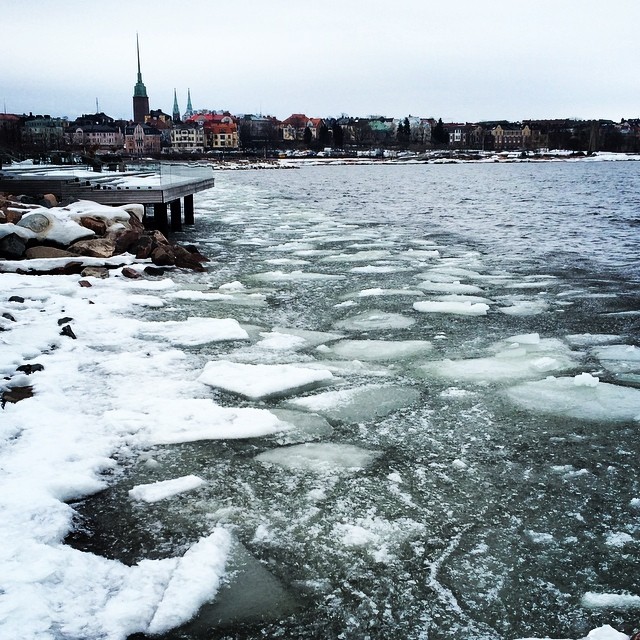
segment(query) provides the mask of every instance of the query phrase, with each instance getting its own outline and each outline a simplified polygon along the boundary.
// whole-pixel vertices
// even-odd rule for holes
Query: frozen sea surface
[[[629,163],[311,167],[287,171],[223,172],[215,188],[196,197],[196,227],[176,239],[197,243],[214,258],[205,274],[177,273],[143,287],[120,279],[96,283],[92,293],[105,317],[87,316],[88,328],[77,327],[79,345],[91,339],[95,353],[82,356],[82,377],[60,378],[77,356],[57,335],[32,336],[17,311],[39,318],[50,294],[46,288],[23,292],[25,305],[1,301],[18,323],[3,319],[3,373],[13,375],[16,366],[52,347],[59,369],[31,374],[39,396],[10,407],[2,432],[14,489],[39,479],[47,501],[20,492],[8,503],[17,515],[21,501],[36,501],[27,522],[55,517],[47,542],[109,564],[101,569],[99,586],[108,594],[108,574],[129,585],[159,586],[174,576],[168,599],[148,597],[146,623],[122,607],[109,637],[126,639],[128,632],[160,633],[164,639],[255,638],[427,639],[624,638],[638,630],[640,555],[640,410],[637,349],[640,308],[638,164]],[[78,459],[60,454],[58,482],[13,468],[12,455],[27,423],[34,434],[42,420],[32,407],[48,393],[68,398],[77,441],[92,434],[99,446],[76,448]],[[61,632],[60,618],[40,606],[38,638],[101,638],[98,622],[131,592],[121,589],[109,609],[107,596],[69,604],[77,590],[95,588],[86,567],[76,588],[57,592],[56,611],[89,624]],[[216,587],[189,586],[188,570],[216,545],[218,552],[200,574]],[[23,567],[24,584],[50,584],[52,569],[31,560]],[[65,296],[79,296],[72,276],[57,280],[60,314]],[[0,609],[5,618],[26,604],[14,582],[6,592],[16,610]],[[26,287],[18,275],[10,292]]]

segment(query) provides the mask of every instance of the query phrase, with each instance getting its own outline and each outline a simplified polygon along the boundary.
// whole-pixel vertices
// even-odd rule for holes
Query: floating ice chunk
[[[458,302],[432,301],[422,301],[413,303],[413,308],[417,311],[424,313],[438,313],[475,316],[486,315],[489,308],[488,304],[480,303]]]
[[[416,370],[421,377],[437,377],[450,380],[469,381],[478,383],[497,382],[539,378],[543,374],[550,371],[562,371],[577,364],[574,354],[560,341],[552,339],[542,339],[536,343],[533,337],[530,342],[496,342],[491,348],[497,351],[493,357],[473,358],[469,359],[432,361],[419,365]]]
[[[196,475],[188,475],[182,477],[158,482],[149,484],[137,485],[128,492],[129,497],[134,500],[152,503],[171,497],[175,495],[196,489],[207,483]]]
[[[606,383],[600,383],[594,387],[574,384],[574,377],[549,377],[543,380],[528,382],[507,389],[505,395],[515,404],[527,410],[574,418],[607,422],[622,422],[640,419],[640,389],[629,388]]]
[[[319,473],[332,473],[339,470],[352,471],[358,470],[367,466],[380,455],[380,451],[368,450],[350,444],[322,443],[306,443],[302,444],[269,450],[256,456],[257,461],[275,464],[291,470],[307,470]]]
[[[594,334],[587,333],[583,334],[575,334],[567,335],[566,339],[569,344],[573,346],[589,346],[607,344],[620,341],[620,336],[609,334]]]
[[[533,333],[529,334],[523,334],[509,337],[504,342],[512,343],[530,345],[536,345],[540,344],[540,335],[537,333]]]
[[[389,257],[392,253],[388,250],[370,250],[368,251],[361,251],[349,254],[339,254],[323,257],[320,262],[367,262],[373,260],[380,260]]]
[[[283,327],[275,327],[272,332],[282,335],[287,335],[303,341],[297,344],[304,348],[311,348],[327,342],[338,340],[343,337],[342,333],[316,331],[302,329]],[[267,338],[270,334],[266,334]]]
[[[548,533],[542,532],[537,532],[529,529],[526,533],[529,538],[535,543],[540,544],[548,544],[553,543],[554,539],[552,535]]]
[[[231,281],[233,282],[226,283],[218,287],[219,292],[220,291],[233,293],[242,292],[246,290],[246,288],[241,282],[237,281]]]
[[[301,266],[309,264],[309,261],[301,258],[274,258],[265,260],[264,261],[266,264],[282,266]]]
[[[599,378],[590,374],[586,372],[580,374],[575,376],[573,382],[575,386],[596,387],[599,383]]]
[[[408,250],[398,255],[398,259],[399,258],[403,260],[422,261],[426,260],[440,257],[440,252],[436,249],[431,250],[419,249],[408,249]]]
[[[557,280],[552,276],[544,276],[543,279],[534,279],[537,277],[533,275],[533,279],[523,282],[516,282],[506,285],[509,289],[525,289],[546,288],[557,285]]]
[[[148,633],[154,635],[163,633],[185,622],[195,615],[200,607],[215,596],[220,586],[222,576],[224,575],[226,560],[231,548],[231,536],[225,529],[217,529],[209,536],[201,539],[180,558],[163,594],[162,599],[149,625]]]
[[[306,342],[302,337],[276,331],[270,332],[261,332],[262,339],[256,343],[256,347],[263,349],[281,351],[294,350],[304,347]]]
[[[222,319],[203,317],[188,317],[186,321],[147,322],[142,324],[138,333],[142,336],[154,336],[163,338],[175,345],[192,346],[221,341],[245,340],[249,338],[248,334],[235,319]]]
[[[253,408],[239,408],[221,407],[208,398],[176,398],[166,399],[157,397],[147,407],[139,406],[138,410],[128,410],[120,409],[107,412],[105,418],[112,424],[120,429],[128,429],[131,433],[146,429],[148,441],[153,444],[171,444],[204,440],[256,438],[286,431],[289,427],[268,410]]]
[[[448,294],[444,295],[433,296],[433,299],[438,301],[445,302],[468,303],[480,303],[489,304],[493,302],[491,299],[485,297],[479,296],[468,295],[458,294]]]
[[[407,328],[415,324],[415,320],[396,313],[392,313],[376,310],[369,310],[343,320],[336,322],[334,326],[339,329],[362,331],[376,330],[381,329],[400,329]]]
[[[640,498],[635,498],[630,501],[630,506],[634,507],[635,508],[640,508]]]
[[[308,272],[304,272],[300,270],[289,272],[275,271],[252,274],[250,277],[255,280],[263,282],[299,282],[336,280],[343,279],[347,276],[336,274],[328,274]]]
[[[628,636],[626,634],[619,632],[609,625],[605,625],[589,632],[587,636],[586,640],[628,640]]]
[[[343,358],[368,361],[387,360],[394,360],[413,357],[424,354],[432,349],[432,343],[424,340],[390,341],[384,340],[344,340],[330,346],[330,352]]]
[[[135,305],[147,307],[152,308],[162,308],[166,303],[163,299],[158,296],[148,295],[140,294],[142,295],[132,295],[127,298],[129,302]]]
[[[325,370],[315,370],[292,365],[244,364],[222,360],[208,362],[198,380],[210,386],[239,394],[254,400],[286,395],[311,389],[327,382],[333,377],[332,372]]]
[[[640,596],[636,595],[626,594],[586,592],[581,599],[581,605],[586,608],[593,609],[598,609],[603,608],[615,610],[640,609]],[[626,640],[628,636],[621,636]],[[589,637],[597,637],[590,634]]]
[[[404,272],[413,270],[409,267],[388,265],[365,265],[367,266],[354,267],[350,269],[350,273],[377,274],[383,274]]]
[[[593,353],[608,370],[617,373],[621,373],[636,372],[640,371],[640,349],[632,345],[609,345],[593,348]]]
[[[633,345],[609,345],[607,346],[602,346],[595,349],[593,351],[597,358],[602,361],[614,360],[636,362],[640,362],[640,349]]]
[[[239,293],[233,293],[209,292],[194,290],[183,290],[169,293],[166,297],[174,299],[194,301],[197,302],[214,302],[248,306],[262,306],[266,305],[266,295],[259,293],[251,293],[247,294]]]
[[[541,300],[537,301],[515,301],[511,306],[499,308],[499,311],[507,315],[516,316],[529,316],[538,315],[548,310],[549,306],[547,302]]]
[[[374,288],[362,290],[357,294],[359,297],[390,296],[401,296],[405,295],[414,297],[423,295],[425,294],[421,291],[406,289],[394,289]]]
[[[395,411],[410,405],[417,401],[420,396],[420,392],[414,388],[395,385],[370,384],[355,388],[325,392],[303,398],[299,398],[288,401],[285,406],[315,412],[330,420],[355,423],[385,416]]]
[[[329,436],[333,431],[333,429],[326,419],[316,414],[300,411],[285,409],[274,409],[270,411],[289,428],[284,436],[284,440],[288,443],[313,439]]]
[[[608,546],[621,548],[627,544],[635,542],[634,541],[633,537],[627,533],[623,532],[611,532],[606,536],[605,543]]]
[[[345,524],[339,524],[334,527],[334,532],[339,534],[341,543],[346,546],[368,546],[379,541],[379,536],[373,532],[361,526],[344,523]]]
[[[450,282],[434,282],[424,281],[417,285],[419,289],[432,293],[463,294],[479,294],[484,291],[476,285],[464,284],[458,281]]]

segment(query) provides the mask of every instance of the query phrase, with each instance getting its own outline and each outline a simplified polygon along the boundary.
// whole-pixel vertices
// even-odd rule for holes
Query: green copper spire
[[[134,88],[134,97],[141,97],[145,98],[149,96],[147,96],[146,88],[142,80],[142,77],[140,65],[140,58],[139,47],[138,34],[136,34],[137,60],[138,67],[137,78],[137,82]]]

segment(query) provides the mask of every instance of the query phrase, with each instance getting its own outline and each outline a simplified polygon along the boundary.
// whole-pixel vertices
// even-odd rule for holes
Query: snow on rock
[[[419,399],[420,393],[417,389],[396,385],[370,384],[359,387],[334,391],[329,391],[302,398],[298,398],[287,401],[285,406],[296,409],[302,409],[317,413],[330,420],[354,423],[373,419],[377,417],[383,417],[395,411],[410,405]]]
[[[332,473],[339,470],[352,471],[362,469],[368,465],[380,455],[379,451],[367,450],[353,445],[332,443],[304,443],[304,444],[282,447],[266,451],[256,456],[256,460],[265,463],[269,463],[293,470],[307,470],[318,473]]]
[[[61,245],[68,245],[78,240],[88,238],[95,236],[95,232],[84,227],[69,216],[60,215],[60,209],[44,209],[35,210],[23,216],[18,225],[31,231],[33,235],[31,237],[40,241],[46,240],[54,242]]]
[[[424,340],[390,341],[392,340],[343,340],[329,347],[329,352],[343,358],[368,361],[387,360],[395,360],[420,356],[432,349],[432,343]]]
[[[196,475],[189,475],[178,478],[142,485],[137,485],[128,492],[129,497],[134,500],[152,503],[171,497],[178,494],[196,489],[207,483]]]
[[[239,394],[254,400],[286,395],[296,393],[316,387],[325,383],[334,377],[329,370],[314,370],[292,365],[244,364],[221,360],[208,362],[198,380],[210,386]]]
[[[576,384],[574,377],[551,377],[542,380],[522,383],[506,390],[505,395],[511,402],[526,410],[573,418],[611,422],[622,422],[640,420],[640,389],[626,387],[600,382],[593,387],[590,376],[589,384]]]
[[[553,339],[538,339],[535,333],[522,336],[516,336],[494,344],[490,347],[496,353],[492,356],[455,360],[430,361],[418,366],[416,370],[419,376],[427,378],[434,377],[479,383],[486,383],[539,378],[553,371],[560,371],[576,366],[577,362],[576,356],[560,341]]]
[[[164,338],[175,345],[192,346],[221,341],[246,340],[250,337],[235,319],[222,319],[203,317],[188,317],[186,321],[145,322],[141,324],[139,335]]]
[[[415,302],[413,305],[414,310],[423,313],[437,313],[461,315],[475,316],[486,315],[490,305],[483,303],[460,302],[450,301],[430,300]]]

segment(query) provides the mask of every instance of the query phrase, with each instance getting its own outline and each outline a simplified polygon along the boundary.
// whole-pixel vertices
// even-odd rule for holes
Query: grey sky
[[[446,121],[569,117],[614,119],[640,117],[640,39],[636,33],[640,18],[640,0],[440,0],[326,0],[304,4],[298,0],[189,1],[141,0],[0,0],[3,45],[0,66],[0,107],[10,113],[28,112],[75,116],[95,112],[97,97],[100,109],[115,118],[132,118],[131,99],[136,78],[135,33],[139,32],[143,78],[152,107],[171,113],[174,86],[183,112],[189,87],[194,108],[227,109],[234,113],[264,113],[284,118],[294,112],[315,116],[383,114],[398,117],[413,115],[441,117]]]

